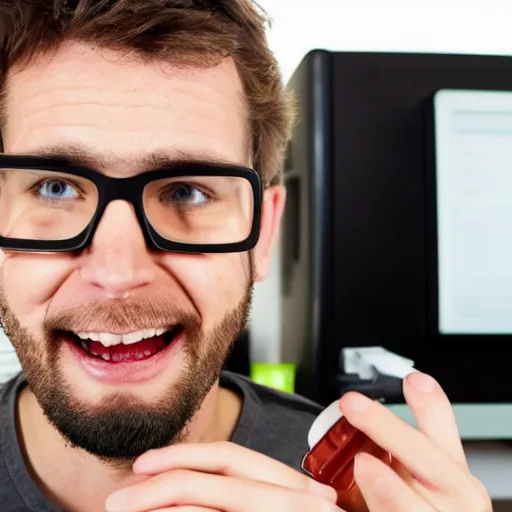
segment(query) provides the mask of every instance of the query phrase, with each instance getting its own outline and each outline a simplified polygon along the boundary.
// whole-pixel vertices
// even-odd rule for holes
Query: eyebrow
[[[145,171],[163,169],[191,163],[207,164],[223,166],[228,165],[235,165],[247,167],[246,163],[235,162],[220,158],[216,155],[206,151],[187,151],[174,149],[170,150],[163,150],[132,156],[123,157],[113,154],[99,153],[79,144],[71,144],[73,145],[52,146],[37,148],[28,152],[26,156],[38,156],[66,160],[79,167],[85,167],[97,170],[105,170],[115,167],[125,167],[133,174]]]

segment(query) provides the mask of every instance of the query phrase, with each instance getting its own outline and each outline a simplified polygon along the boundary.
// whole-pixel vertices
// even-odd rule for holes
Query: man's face
[[[70,442],[104,458],[131,458],[147,450],[178,440],[216,380],[231,343],[246,323],[255,272],[265,275],[271,243],[282,205],[282,195],[266,196],[260,242],[250,258],[247,253],[193,255],[149,252],[131,205],[117,200],[107,207],[90,247],[79,254],[0,253],[0,314],[20,359],[31,388],[48,418]],[[143,165],[153,154],[168,155],[169,161],[190,154],[197,160],[213,159],[250,167],[247,122],[241,86],[234,64],[229,60],[209,69],[181,69],[169,65],[128,62],[110,52],[100,52],[72,43],[61,49],[52,60],[42,59],[23,70],[12,72],[7,87],[7,120],[3,135],[6,154],[41,154],[53,147],[64,153],[77,148],[88,155],[89,164],[109,176],[124,177],[150,170]],[[132,341],[145,337],[138,349],[136,343],[105,349],[104,344],[111,334],[129,334]],[[122,356],[112,354],[125,350],[138,351],[137,361],[121,362]],[[86,337],[85,347],[66,330]],[[160,337],[159,329],[170,330]]]

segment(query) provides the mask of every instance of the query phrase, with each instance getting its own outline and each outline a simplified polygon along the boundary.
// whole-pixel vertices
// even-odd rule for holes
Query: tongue
[[[101,358],[107,361],[116,362],[128,362],[144,360],[152,356],[165,347],[164,335],[160,335],[140,341],[140,342],[128,345],[121,344],[113,346],[106,347],[99,342],[93,341],[88,341],[88,350],[91,355]]]

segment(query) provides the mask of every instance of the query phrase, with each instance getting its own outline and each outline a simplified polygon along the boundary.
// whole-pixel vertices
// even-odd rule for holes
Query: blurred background
[[[423,52],[502,55],[512,55],[512,41],[509,24],[512,14],[512,3],[505,0],[384,0],[317,0],[313,2],[306,0],[260,0],[259,3],[273,19],[273,25],[269,33],[269,41],[280,63],[284,77],[287,83],[303,58],[310,50],[318,48],[345,51],[392,52]],[[269,280],[257,285],[251,329],[253,357],[257,360],[281,361],[281,303],[279,299],[281,287],[280,251],[274,258],[273,272]]]
[[[344,52],[397,52],[512,56],[512,40],[509,27],[512,11],[512,3],[502,0],[431,0],[427,1],[387,0],[317,0],[313,2],[302,0],[263,0],[259,3],[269,12],[274,21],[269,37],[287,82],[292,78],[306,54],[315,48]],[[435,347],[425,342],[422,350],[431,354],[433,373],[453,374],[454,380],[446,377],[444,383],[452,397],[456,397],[455,409],[471,468],[484,482],[494,500],[495,511],[512,511],[512,453],[509,439],[512,435],[511,409],[512,388],[506,376],[510,361],[506,352],[510,336],[477,341],[470,335],[451,344],[442,341]],[[288,226],[274,260],[273,272],[267,281],[257,285],[250,334],[251,360],[278,363],[291,360],[295,362],[314,359],[323,340],[310,326],[299,324],[308,333],[304,341],[297,332],[290,332],[289,326],[293,323],[293,310],[300,316],[305,312],[312,318],[314,305],[305,306],[286,298],[287,279],[291,279],[291,295],[302,285],[300,275],[287,275],[286,246]],[[322,335],[328,339],[343,337],[344,326],[333,326]],[[502,74],[503,82],[497,87],[512,90],[512,66]],[[407,420],[413,422],[401,405],[390,405]],[[298,91],[304,84],[304,78],[297,77],[290,86]],[[503,287],[512,287],[509,273],[502,276]],[[364,337],[360,344],[380,344],[377,340]],[[311,373],[323,374],[321,361]],[[407,88],[405,75],[396,76],[403,81],[399,88]],[[314,348],[304,353],[302,344],[313,344]],[[343,258],[334,250],[339,265],[343,267]],[[352,286],[347,294],[357,295],[357,290]],[[462,367],[458,362],[465,357],[469,358]],[[333,278],[337,286],[343,286],[339,278]],[[471,74],[479,74],[477,63]],[[508,301],[506,308],[510,316],[512,309]],[[482,64],[480,73],[485,74],[486,64]],[[343,172],[341,163],[335,171]],[[479,359],[484,363],[476,369]],[[465,85],[462,78],[457,86]],[[380,71],[386,72],[384,62]],[[407,300],[402,295],[398,302]],[[496,362],[503,359],[503,366]],[[365,133],[362,127],[357,133]],[[350,80],[350,69],[346,78]]]

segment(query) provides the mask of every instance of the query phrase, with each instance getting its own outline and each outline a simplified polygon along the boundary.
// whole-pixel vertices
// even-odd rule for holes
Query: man
[[[1,319],[23,367],[23,373],[3,387],[0,405],[0,499],[3,512],[47,511],[302,512],[337,511],[335,491],[312,480],[299,470],[310,426],[319,409],[303,399],[283,396],[220,370],[230,346],[246,323],[253,283],[265,278],[285,199],[278,172],[292,117],[276,63],[266,44],[264,16],[247,0],[70,0],[61,2],[5,0],[0,4],[3,75],[2,135],[4,152],[0,161]],[[436,382],[420,373],[407,378],[403,389],[420,426],[418,432],[363,396],[348,393],[339,403],[348,420],[396,456],[401,465],[396,472],[369,456],[357,457],[356,477],[370,511],[491,511],[489,496],[468,470],[450,405]]]

